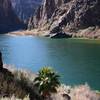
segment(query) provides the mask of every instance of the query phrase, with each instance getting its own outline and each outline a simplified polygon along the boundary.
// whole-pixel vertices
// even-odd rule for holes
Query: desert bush
[[[71,94],[71,99],[74,100],[100,100],[100,96],[97,96],[96,92],[90,89],[90,87],[86,84],[87,85],[74,86],[76,87],[72,88],[71,92],[70,96]]]
[[[1,97],[0,100],[30,100],[29,96],[23,97],[25,98],[21,99],[16,98],[14,95],[8,98],[9,97]]]
[[[37,98],[37,100],[38,100],[39,96],[33,91],[35,91],[34,86],[32,81],[30,81],[27,73],[25,74],[24,72],[16,70],[16,71],[11,72],[8,70],[4,68],[2,71],[1,73],[0,71],[0,95],[4,97],[11,97],[14,93],[15,97],[17,97],[22,99],[27,95],[29,95],[29,98],[32,100]]]
[[[50,93],[55,92],[57,92],[57,88],[60,84],[59,79],[59,75],[55,72],[54,71],[54,70],[48,67],[43,67],[39,72],[38,76],[35,78],[34,83],[35,81],[35,86],[37,86],[40,94],[44,97],[46,97],[50,96]]]
[[[5,69],[3,70],[6,72],[0,72],[0,89],[1,93],[0,94],[5,97],[5,96],[9,97],[13,94],[16,94],[14,95],[20,98],[22,98],[26,96],[27,95],[28,95],[27,91],[24,91],[26,90],[22,88],[20,84],[18,84],[18,83],[14,78],[13,74],[12,74],[8,71]]]

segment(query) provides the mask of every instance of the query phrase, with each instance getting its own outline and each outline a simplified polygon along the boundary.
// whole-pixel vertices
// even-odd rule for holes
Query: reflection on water
[[[93,88],[98,89],[100,90],[100,48],[100,44],[93,42],[95,41],[81,40],[74,40],[68,39],[70,40],[64,39],[52,39],[35,37],[27,36],[15,36],[15,37],[4,35],[0,35],[0,49],[3,53],[3,58],[5,63],[7,64],[11,64],[16,66],[19,68],[24,68],[30,70],[34,71],[32,72],[37,72],[41,67],[46,66],[51,66],[58,71],[61,75],[61,81],[67,84],[73,84],[71,85],[83,83],[87,82]]]

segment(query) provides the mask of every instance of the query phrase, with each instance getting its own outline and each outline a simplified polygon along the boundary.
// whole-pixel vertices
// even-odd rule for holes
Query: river
[[[17,67],[18,68],[32,70],[30,71],[36,72],[42,67],[46,66],[50,66],[52,67],[60,74],[61,78],[60,78],[62,83],[70,85],[75,85],[88,83],[93,89],[97,89],[100,90],[100,41],[77,39],[52,39],[40,37],[24,36],[14,36],[4,35],[0,35],[0,50],[1,52],[2,50],[4,63],[13,65]]]

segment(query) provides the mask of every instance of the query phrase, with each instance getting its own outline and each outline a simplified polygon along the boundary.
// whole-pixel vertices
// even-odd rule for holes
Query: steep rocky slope
[[[34,15],[35,11],[39,5],[40,5],[42,0],[11,0],[12,2],[12,3],[14,10],[19,17],[20,18],[22,19],[20,20],[25,20],[29,18],[30,16]]]
[[[52,33],[62,33],[62,32],[66,33],[71,32],[72,34],[72,36],[80,36],[96,38],[100,37],[100,32],[99,28],[100,24],[100,0],[52,0],[44,0],[44,2],[42,6],[38,9],[36,16],[30,19],[29,24],[29,29],[36,28],[40,30],[49,30],[51,34]]]
[[[14,30],[18,29],[23,27],[23,24],[18,18],[15,14],[12,8],[12,6],[10,0],[0,0],[0,33],[2,33]]]
[[[49,20],[49,18],[50,20],[55,10],[62,5],[63,1],[64,0],[51,0],[47,1],[49,0],[44,0],[44,2],[38,9],[36,13],[36,16],[31,17],[29,22],[29,26],[31,27],[35,27],[35,28],[44,26]]]

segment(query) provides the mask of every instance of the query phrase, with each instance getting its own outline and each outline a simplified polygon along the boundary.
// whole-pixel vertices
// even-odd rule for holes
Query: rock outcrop
[[[36,13],[36,16],[31,17],[29,22],[29,26],[30,30],[32,26],[33,29],[33,27],[37,28],[38,27],[43,27],[47,22],[48,24],[49,18],[50,20],[55,10],[62,5],[63,1],[64,0],[44,0],[44,2],[38,9]]]
[[[21,28],[23,28],[24,25],[23,24],[18,18],[14,12],[11,4],[10,0],[0,0],[0,33],[4,33],[7,32]]]
[[[29,24],[29,29],[36,28],[40,30],[49,30],[51,34],[52,32],[52,30],[56,30],[55,33],[62,31],[68,33],[66,32],[71,32],[73,36],[77,36],[82,35],[80,36],[90,37],[92,36],[95,37],[95,32],[97,37],[100,36],[100,32],[98,33],[96,33],[97,29],[99,29],[100,25],[100,0],[52,0],[44,0],[44,4],[37,10],[37,12],[36,16],[30,19]],[[88,36],[87,36],[87,32],[85,35],[81,32],[78,31],[82,30],[87,29],[90,27],[94,27],[94,31],[92,31],[88,32]],[[77,35],[78,32],[79,35]]]
[[[3,68],[3,64],[2,57],[2,53],[0,51],[0,70],[4,69]]]

